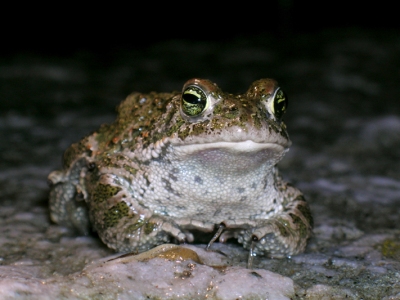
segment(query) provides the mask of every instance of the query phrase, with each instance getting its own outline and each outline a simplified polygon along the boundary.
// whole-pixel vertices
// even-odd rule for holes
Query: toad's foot
[[[295,200],[288,205],[283,213],[274,218],[266,220],[255,220],[251,221],[243,219],[244,220],[226,221],[221,223],[216,233],[207,246],[208,251],[212,244],[217,239],[221,242],[226,242],[227,239],[232,237],[237,238],[238,242],[243,244],[243,247],[250,250],[248,264],[251,269],[253,257],[257,255],[267,256],[273,258],[280,258],[297,254],[305,250],[307,240],[311,235],[313,222],[309,208],[302,195],[298,195]]]

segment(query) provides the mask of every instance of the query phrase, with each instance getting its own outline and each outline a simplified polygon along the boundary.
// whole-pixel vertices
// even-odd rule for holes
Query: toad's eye
[[[285,93],[279,88],[278,88],[269,103],[269,106],[270,110],[274,115],[276,119],[280,119],[286,111],[288,104],[288,99]]]
[[[182,111],[188,116],[197,116],[201,114],[207,107],[207,101],[208,101],[206,93],[200,88],[197,86],[192,85],[185,88],[185,89],[182,94],[181,103]]]

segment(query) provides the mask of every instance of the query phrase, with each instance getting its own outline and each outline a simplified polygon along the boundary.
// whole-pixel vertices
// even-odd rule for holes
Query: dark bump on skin
[[[164,178],[161,178],[161,180],[164,184],[165,185],[164,188],[169,192],[177,196],[181,196],[181,194],[173,189],[170,181]]]
[[[176,182],[178,179],[178,177],[171,173],[169,173],[169,178]]]
[[[146,174],[144,174],[143,177],[145,179],[146,183],[147,188],[149,185],[150,187],[150,182]]]
[[[267,189],[266,188],[268,184],[268,179],[266,176],[263,183],[263,189]]]
[[[194,179],[195,182],[199,184],[203,184],[203,181],[201,177],[197,176],[195,176]]]
[[[274,212],[275,210],[276,209],[272,209],[268,211],[265,213],[269,214]]]
[[[187,209],[185,206],[175,206],[176,209],[183,211]]]
[[[171,182],[168,180],[164,178],[161,179],[161,180],[164,184],[165,185],[165,189],[169,192],[173,192],[174,191],[171,186]]]
[[[221,214],[221,209],[219,208],[214,212],[213,216],[217,216],[220,212]]]

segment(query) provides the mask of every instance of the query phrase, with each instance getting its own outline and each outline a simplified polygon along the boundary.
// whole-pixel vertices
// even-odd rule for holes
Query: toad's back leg
[[[49,198],[50,216],[54,222],[60,225],[72,228],[85,235],[89,233],[90,227],[87,208],[80,185],[80,174],[86,167],[86,159],[80,159],[73,164],[69,170],[55,171],[49,174],[48,179],[50,186],[51,186]]]

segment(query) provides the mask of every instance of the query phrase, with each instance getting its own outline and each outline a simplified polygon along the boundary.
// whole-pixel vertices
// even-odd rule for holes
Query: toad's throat
[[[222,142],[199,144],[184,145],[175,147],[175,153],[180,161],[184,161],[189,164],[193,164],[197,168],[206,168],[209,172],[212,171],[219,173],[223,172],[225,174],[250,171],[262,167],[273,167],[282,157],[286,153],[287,149],[281,145],[274,143],[258,143],[248,140],[241,142]]]

